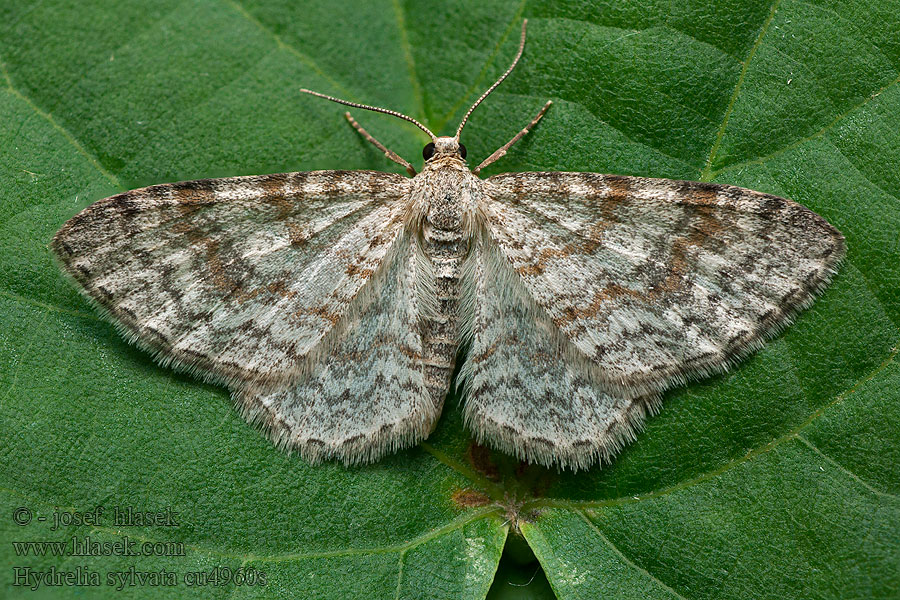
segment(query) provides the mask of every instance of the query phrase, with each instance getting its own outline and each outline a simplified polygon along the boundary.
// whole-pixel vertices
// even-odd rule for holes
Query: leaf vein
[[[404,562],[407,550],[405,549],[399,553],[398,567],[398,571],[396,588],[395,595],[395,600],[399,600],[401,594]]]
[[[407,541],[395,544],[365,548],[347,548],[327,551],[265,555],[229,552],[198,545],[186,544],[185,548],[195,552],[217,557],[260,562],[282,562],[296,560],[324,558],[336,558],[348,556],[402,552],[417,547],[434,539],[461,529],[475,521],[493,516],[500,516],[502,509],[498,507],[489,507],[474,512],[462,514],[440,527],[430,530]],[[138,532],[115,527],[93,526],[90,531],[118,537],[126,536],[141,542],[170,542],[169,538],[162,539],[151,536],[144,536]],[[0,493],[7,493],[23,499],[35,505],[39,504],[57,510],[78,511],[77,507],[64,507],[58,503],[36,499],[18,490],[0,486]]]
[[[829,144],[843,157],[847,160],[848,164],[850,164],[859,175],[877,189],[886,195],[891,197],[900,202],[900,194],[890,191],[874,181],[861,170],[858,166],[843,150],[832,142]]]
[[[475,484],[481,486],[490,498],[498,502],[502,502],[504,498],[504,492],[502,488],[495,483],[491,481],[485,476],[468,467],[448,454],[436,448],[428,442],[421,442],[419,445],[421,449],[430,454],[442,464],[466,478]]]
[[[526,0],[521,0],[519,7],[514,14],[512,19],[492,51],[486,60],[481,70],[461,97],[453,106],[447,114],[439,120],[434,129],[437,134],[443,129],[456,112],[460,110],[469,97],[477,90],[486,76],[489,69],[500,50],[514,28],[514,26],[521,18],[525,8]]]
[[[821,6],[805,0],[799,0],[798,4],[805,6],[817,11],[830,14],[839,21],[841,30],[851,29],[859,34],[863,33],[856,24],[856,22],[843,16],[833,8],[825,6]],[[893,64],[893,62],[880,46],[870,40],[866,40],[881,56],[888,64]]]
[[[853,263],[849,261],[847,261],[849,265],[853,267],[862,278],[867,289],[872,296],[873,299],[879,304],[883,311],[885,316],[895,327],[900,328],[900,324],[888,309],[883,299],[879,295],[878,291],[873,287],[874,283],[871,276]]]
[[[401,40],[401,44],[409,75],[412,89],[415,107],[414,109],[420,119],[425,120],[426,116],[425,111],[424,97],[408,35],[404,11],[399,0],[392,0],[393,7]]]
[[[781,0],[774,0],[766,20],[763,24],[757,37],[742,65],[743,65],[736,84],[725,111],[722,122],[719,128],[705,165],[699,177],[701,181],[708,181],[711,176],[711,167],[723,139],[726,128],[747,73],[748,68],[772,22]]]
[[[279,562],[289,560],[297,560],[311,558],[325,558],[372,554],[382,554],[396,552],[403,552],[419,546],[441,536],[463,528],[474,521],[493,515],[499,515],[502,510],[498,507],[491,507],[470,513],[464,514],[449,522],[442,527],[431,530],[408,541],[392,545],[379,546],[367,548],[349,548],[337,550],[305,553],[296,553],[258,557],[257,560],[269,562]]]
[[[4,296],[12,300],[32,305],[43,309],[47,311],[57,312],[101,322],[108,322],[93,313],[84,313],[79,311],[63,308],[24,296],[15,293],[7,290],[0,289],[0,296]]]
[[[338,81],[329,75],[308,55],[297,48],[285,42],[282,38],[249,12],[238,0],[221,0],[222,2],[230,5],[244,18],[264,32],[272,37],[278,47],[292,54],[307,66],[341,92],[341,94],[350,100],[356,100],[355,95],[347,88]]]
[[[671,159],[692,168],[695,166],[683,158],[667,153],[645,142],[633,138],[622,129],[605,120],[590,108],[578,100],[573,100],[566,98],[561,98],[574,105],[580,106],[584,109],[601,123],[606,126],[617,132],[629,142],[643,146],[652,150],[667,158]]]
[[[896,495],[876,488],[864,480],[859,476],[826,454],[799,432],[796,436],[796,438],[825,460],[831,465],[854,480],[869,491],[876,495],[895,499],[899,498]]]
[[[861,108],[879,96],[885,91],[896,84],[900,83],[900,75],[898,77],[874,92],[863,101],[849,108],[845,111],[835,117],[832,121],[816,132],[807,136],[801,138],[785,146],[766,155],[726,166],[713,172],[709,175],[710,179],[717,177],[721,173],[737,169],[756,164],[763,164],[775,157],[798,147],[826,133],[853,112]]]
[[[623,553],[596,525],[582,510],[574,510],[588,525],[595,534],[630,567],[644,575],[664,590],[681,600],[688,600],[680,594],[670,586],[651,573],[645,568],[637,564]]]
[[[95,155],[89,152],[72,134],[68,129],[56,121],[52,114],[43,110],[25,94],[15,87],[7,69],[5,61],[0,56],[0,68],[8,91],[25,103],[40,117],[45,120],[67,140],[81,155],[85,157],[98,172],[120,190],[122,186],[117,177],[104,168]]]

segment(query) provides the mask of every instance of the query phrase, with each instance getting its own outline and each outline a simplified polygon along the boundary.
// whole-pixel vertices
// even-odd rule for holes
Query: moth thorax
[[[447,201],[434,203],[430,206],[425,218],[425,224],[437,229],[448,231],[461,231],[463,227],[464,209],[458,202]]]
[[[460,201],[459,194],[449,194],[433,197],[421,223],[421,232],[425,245],[424,249],[426,254],[432,257],[454,257],[461,258],[467,254],[470,246],[472,228],[471,223],[473,216],[467,206]]]
[[[435,185],[424,191],[423,213],[424,223],[436,229],[447,231],[464,232],[471,229],[471,222],[474,216],[475,200],[471,184],[467,176],[472,177],[470,173],[452,169],[441,169],[430,175],[430,181]]]

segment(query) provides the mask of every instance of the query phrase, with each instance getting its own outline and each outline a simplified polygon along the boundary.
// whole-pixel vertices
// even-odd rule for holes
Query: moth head
[[[436,137],[434,141],[427,144],[423,149],[423,157],[427,162],[436,158],[455,157],[465,159],[467,154],[466,147],[462,144],[454,137]]]
[[[512,63],[508,68],[474,103],[464,115],[453,137],[438,137],[424,125],[414,118],[394,110],[352,102],[303,88],[300,91],[344,105],[394,116],[412,123],[429,136],[432,141],[423,148],[423,156],[427,163],[439,158],[453,158],[462,162],[466,157],[466,147],[458,141],[462,131],[472,113],[514,69],[522,55],[524,49],[527,20],[523,20],[520,41],[518,51]],[[412,165],[384,147],[367,133],[347,112],[345,116],[358,131],[383,151],[392,160],[406,167],[411,176],[415,176],[416,172]],[[481,167],[472,172],[477,173]]]

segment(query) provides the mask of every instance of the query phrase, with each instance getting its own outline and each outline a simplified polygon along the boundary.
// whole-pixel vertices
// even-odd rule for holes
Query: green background
[[[223,572],[218,567],[265,573],[267,585],[126,586],[122,596],[480,598],[487,594],[506,546],[493,597],[628,598],[887,598],[900,590],[900,363],[900,3],[895,1],[557,2],[309,2],[226,0],[187,2],[2,2],[0,6],[0,524],[3,590],[16,597],[13,567],[109,572],[124,571]],[[473,446],[461,423],[458,398],[450,398],[438,428],[426,443],[367,467],[316,466],[279,452],[235,414],[226,391],[158,367],[97,316],[54,267],[46,243],[65,220],[98,198],[148,184],[198,178],[328,168],[400,171],[348,127],[338,106],[299,93],[301,86],[410,113],[440,134],[452,133],[465,108],[509,64],[523,16],[529,18],[529,40],[521,66],[471,118],[463,139],[475,164],[524,126],[548,98],[555,103],[538,127],[487,172],[571,170],[717,181],[790,197],[824,216],[847,236],[848,258],[832,286],[788,331],[732,372],[667,394],[664,409],[611,467],[573,474],[520,466],[511,458]],[[74,534],[99,541],[184,542],[186,553],[177,557],[17,557],[12,541],[69,540]],[[51,531],[50,522],[13,523],[13,509],[26,506],[36,517],[97,507],[176,511],[176,527],[74,526]],[[397,119],[357,111],[356,117],[372,134],[417,165],[425,136]],[[107,586],[41,588],[33,597],[113,595]]]

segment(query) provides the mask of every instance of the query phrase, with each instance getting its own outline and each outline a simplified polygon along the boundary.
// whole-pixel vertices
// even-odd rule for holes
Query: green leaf
[[[0,383],[0,490],[6,595],[20,595],[39,572],[99,572],[100,586],[38,585],[52,596],[111,596],[120,582],[131,597],[485,597],[506,544],[508,557],[535,552],[557,597],[890,598],[900,587],[900,293],[900,3],[895,1],[561,2],[323,2],[254,1],[26,3],[0,1]],[[548,98],[555,103],[540,125],[488,171],[573,170],[718,181],[790,197],[829,219],[848,239],[848,258],[833,285],[791,328],[731,373],[667,393],[663,410],[612,466],[574,474],[529,467],[470,443],[454,396],[429,442],[366,467],[310,466],[275,449],[235,414],[226,391],[170,372],[124,342],[59,274],[46,247],[51,235],[79,209],[112,193],[157,182],[322,168],[400,170],[344,123],[341,108],[298,92],[300,86],[409,113],[440,133],[452,132],[466,108],[508,65],[523,16],[529,18],[529,42],[520,67],[473,115],[463,137],[473,162],[491,153],[524,126]],[[70,541],[74,537],[102,542],[160,543],[169,556],[25,556],[11,541]],[[362,112],[355,115],[374,136],[415,164],[425,140],[416,128],[395,119]],[[528,597],[529,556],[506,559],[492,597]],[[177,525],[116,526],[111,519],[114,508],[174,512]],[[52,527],[54,512],[90,511],[104,506],[101,523]],[[32,522],[17,525],[12,516],[17,506],[31,510]],[[156,572],[156,585],[137,577]]]

